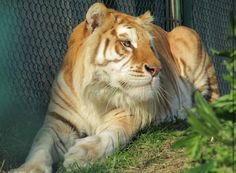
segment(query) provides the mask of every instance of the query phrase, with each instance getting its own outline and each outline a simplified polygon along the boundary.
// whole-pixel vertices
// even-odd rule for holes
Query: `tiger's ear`
[[[150,12],[151,11],[146,11],[145,13],[138,17],[138,20],[143,24],[147,24],[151,23],[154,19]]]
[[[92,32],[98,27],[99,27],[104,23],[106,15],[107,15],[107,11],[108,11],[105,5],[101,3],[96,3],[92,5],[88,10],[86,15],[86,19],[88,26],[89,31]]]

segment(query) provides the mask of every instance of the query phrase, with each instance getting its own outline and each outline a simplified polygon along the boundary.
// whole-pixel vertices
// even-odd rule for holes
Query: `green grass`
[[[157,172],[166,173],[179,172],[185,168],[188,167],[187,163],[186,158],[182,149],[175,150],[171,148],[171,144],[181,137],[185,131],[186,123],[184,122],[178,122],[176,123],[171,123],[159,125],[158,127],[150,127],[143,130],[133,139],[131,143],[127,145],[124,149],[119,150],[110,156],[99,161],[92,163],[85,167],[81,167],[74,165],[71,170],[66,172],[63,168],[59,166],[57,173],[140,173],[146,173]],[[6,144],[10,141],[5,141],[5,145],[3,140],[0,140],[2,146],[0,150],[3,155],[0,158],[0,171],[5,170],[19,166],[22,162],[22,156],[26,155],[28,151],[22,148],[24,144],[16,143],[20,146],[16,145],[12,146]],[[4,154],[3,150],[5,146],[5,151],[11,151]],[[17,131],[15,138],[18,139]],[[7,135],[5,137],[0,139],[6,139]],[[20,151],[16,152],[17,148]],[[60,162],[59,165],[63,165]],[[29,143],[28,141],[25,143]],[[18,152],[18,156],[16,155]]]
[[[184,151],[180,149],[179,150],[175,150],[171,148],[171,144],[178,138],[180,137],[184,130],[186,126],[184,122],[179,122],[172,124],[164,124],[158,127],[150,127],[146,129],[139,133],[133,141],[127,147],[120,151],[118,151],[112,155],[102,160],[96,162],[85,167],[80,167],[76,165],[72,166],[70,171],[67,171],[67,173],[90,173],[94,172],[99,173],[129,173],[133,172],[134,173],[138,172],[142,173],[159,172],[163,173],[174,172],[179,172],[183,169],[187,167],[186,159],[184,155]],[[64,173],[65,171],[63,168],[59,168],[58,173]]]

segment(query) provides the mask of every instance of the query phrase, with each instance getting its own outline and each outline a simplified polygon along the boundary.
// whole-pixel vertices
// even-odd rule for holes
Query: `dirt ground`
[[[171,147],[171,143],[172,145],[174,141],[170,140],[166,140],[161,146],[160,151],[158,154],[154,153],[150,153],[148,151],[141,159],[140,157],[139,164],[135,167],[130,167],[126,170],[124,170],[124,172],[129,173],[174,173],[179,172],[184,169],[188,167],[187,162],[187,158],[185,157],[183,149],[172,149]]]

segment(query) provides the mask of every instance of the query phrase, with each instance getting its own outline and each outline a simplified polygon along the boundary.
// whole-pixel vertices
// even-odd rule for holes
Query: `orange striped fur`
[[[220,96],[218,91],[216,78],[215,74],[214,67],[206,51],[205,51],[201,41],[197,33],[193,30],[182,26],[183,27],[178,27],[172,30],[167,36],[171,50],[171,51],[176,62],[177,67],[180,75],[181,76],[193,84],[194,88],[200,91],[209,101],[213,101]]]
[[[213,66],[196,32],[186,27],[178,27],[169,33],[151,23],[153,19],[149,12],[139,17],[135,17],[107,8],[102,3],[96,3],[90,7],[86,15],[86,19],[73,30],[68,42],[68,49],[61,69],[53,84],[51,99],[44,124],[35,139],[33,145],[25,163],[17,169],[10,171],[14,173],[34,173],[38,172],[51,173],[53,163],[59,160],[63,160],[63,164],[67,169],[72,163],[77,163],[82,166],[92,161],[113,153],[116,149],[126,145],[139,130],[151,123],[159,123],[163,121],[169,121],[175,118],[186,118],[182,111],[182,107],[192,107],[192,95],[195,90],[199,90],[212,101],[218,97],[216,79]]]

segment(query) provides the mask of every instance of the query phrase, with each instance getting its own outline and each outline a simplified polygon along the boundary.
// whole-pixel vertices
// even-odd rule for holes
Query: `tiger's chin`
[[[138,102],[144,102],[152,100],[156,98],[156,96],[155,92],[151,86],[152,85],[143,85],[145,86],[140,86],[131,88],[126,90],[126,94],[132,99]]]
[[[137,78],[131,82],[131,80],[122,80],[122,82],[115,82],[115,84],[122,84],[117,87],[126,98],[127,98],[135,102],[140,102],[138,103],[152,101],[155,99],[157,99],[157,92],[160,86],[160,78],[161,77],[157,76],[151,79],[145,80]],[[128,76],[127,79],[129,79]]]
[[[146,102],[154,100],[157,98],[157,91],[159,87],[159,83],[158,80],[155,80],[150,83],[142,85],[136,86],[134,86],[130,88],[124,90],[125,93],[132,99],[133,99],[138,102]]]

